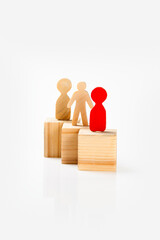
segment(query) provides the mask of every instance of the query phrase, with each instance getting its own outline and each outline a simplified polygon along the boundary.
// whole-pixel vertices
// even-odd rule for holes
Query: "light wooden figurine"
[[[57,84],[57,88],[61,93],[61,94],[56,103],[56,119],[61,120],[69,120],[70,118],[70,116],[71,112],[69,108],[67,108],[67,105],[70,99],[68,95],[67,96],[67,92],[71,89],[72,85],[71,81],[68,79],[64,78],[60,80],[59,80]]]
[[[80,125],[81,124],[77,124],[77,126],[72,126],[72,123],[64,123],[62,129],[62,134],[61,149],[61,153],[62,163],[65,164],[77,164],[78,162],[78,134],[81,128],[82,129],[89,129],[89,127]]]
[[[86,101],[91,109],[93,106],[93,104],[88,93],[85,89],[86,89],[86,83],[84,82],[80,82],[77,85],[77,89],[79,90],[75,92],[72,97],[68,103],[67,107],[70,109],[75,100],[76,102],[76,104],[73,116],[72,125],[76,127],[78,119],[80,112],[82,117],[82,122],[84,126],[88,126],[88,123],[86,111]]]
[[[78,140],[78,166],[79,170],[83,170],[104,171],[116,171],[117,153],[117,131],[115,130],[109,130],[102,132],[93,132],[88,129],[82,129],[79,131]]]

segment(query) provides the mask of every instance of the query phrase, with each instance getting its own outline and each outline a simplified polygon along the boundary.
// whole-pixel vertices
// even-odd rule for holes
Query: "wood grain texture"
[[[68,95],[67,96],[67,92],[71,89],[72,85],[70,80],[65,78],[60,80],[59,80],[57,84],[57,88],[61,93],[60,97],[57,99],[56,104],[56,119],[61,120],[69,120],[70,118],[71,111],[68,107],[67,109],[67,105],[70,99]]]
[[[53,118],[49,118],[45,121],[44,126],[44,156],[47,157],[60,158],[61,156],[61,135],[62,127],[65,122],[70,122],[68,121],[63,121],[57,120]]]
[[[88,103],[89,107],[92,108],[93,106],[93,104],[88,93],[85,89],[86,87],[86,83],[84,82],[79,82],[77,85],[77,89],[79,90],[75,92],[72,97],[68,103],[67,107],[70,109],[75,100],[76,102],[76,104],[73,116],[72,125],[75,126],[77,125],[78,117],[81,112],[82,122],[84,126],[88,126],[88,121],[86,111],[86,103]]]
[[[61,151],[62,163],[65,164],[77,164],[78,162],[78,134],[80,129],[88,129],[88,127],[83,126],[79,124],[76,126],[72,126],[72,123],[64,123],[63,127],[62,128],[62,142]]]
[[[78,138],[78,166],[79,170],[83,170],[104,171],[116,171],[117,153],[117,131],[115,130],[108,130],[104,132],[91,132],[90,130],[86,129],[82,129],[79,131]]]

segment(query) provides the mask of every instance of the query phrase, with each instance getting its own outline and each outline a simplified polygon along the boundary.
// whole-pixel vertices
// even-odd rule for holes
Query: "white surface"
[[[0,92],[1,125],[0,196],[0,239],[32,240],[39,239],[124,239],[159,239],[160,190],[160,156],[159,152],[160,120],[159,108],[160,98],[160,62],[159,1],[65,1],[13,1],[1,1],[0,6],[0,79],[1,83]],[[118,173],[90,172],[78,172],[77,166],[61,165],[60,159],[43,159],[43,123],[46,118],[54,116],[54,104],[59,95],[56,89],[56,82],[62,77],[69,77],[74,84],[69,96],[75,91],[77,82],[86,80],[89,93],[95,86],[103,86],[108,91],[108,98],[104,104],[107,111],[107,126],[111,129],[117,128],[118,138]]]

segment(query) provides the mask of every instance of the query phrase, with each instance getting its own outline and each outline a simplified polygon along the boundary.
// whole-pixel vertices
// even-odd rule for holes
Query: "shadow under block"
[[[53,118],[49,118],[45,121],[44,126],[44,156],[47,157],[60,158],[61,156],[61,133],[63,124],[68,122],[68,123],[72,121],[69,121],[57,120]]]
[[[78,125],[76,126],[72,126],[72,123],[64,123],[63,127],[62,128],[62,144],[61,151],[62,163],[65,164],[77,164],[78,162],[78,134],[80,129],[89,129],[89,127],[87,126]]]
[[[93,132],[87,129],[83,129],[79,131],[78,140],[78,166],[79,170],[83,170],[104,171],[116,171],[117,153],[117,131],[115,130],[107,130],[104,132]]]

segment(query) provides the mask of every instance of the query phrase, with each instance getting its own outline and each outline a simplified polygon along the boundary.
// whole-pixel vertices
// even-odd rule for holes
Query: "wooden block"
[[[62,144],[61,151],[62,163],[65,164],[77,164],[78,162],[78,134],[80,129],[89,129],[88,127],[84,126],[83,126],[79,124],[76,126],[72,126],[72,123],[64,123],[64,124],[62,128]]]
[[[103,132],[93,132],[87,129],[82,129],[79,131],[78,138],[78,166],[79,170],[83,170],[104,171],[116,171],[117,153],[117,131],[115,130],[107,130]]]
[[[70,121],[63,121],[57,120],[53,118],[49,118],[45,121],[44,126],[44,156],[47,157],[53,157],[57,158],[61,157],[61,132],[63,124],[65,123],[72,122]]]

